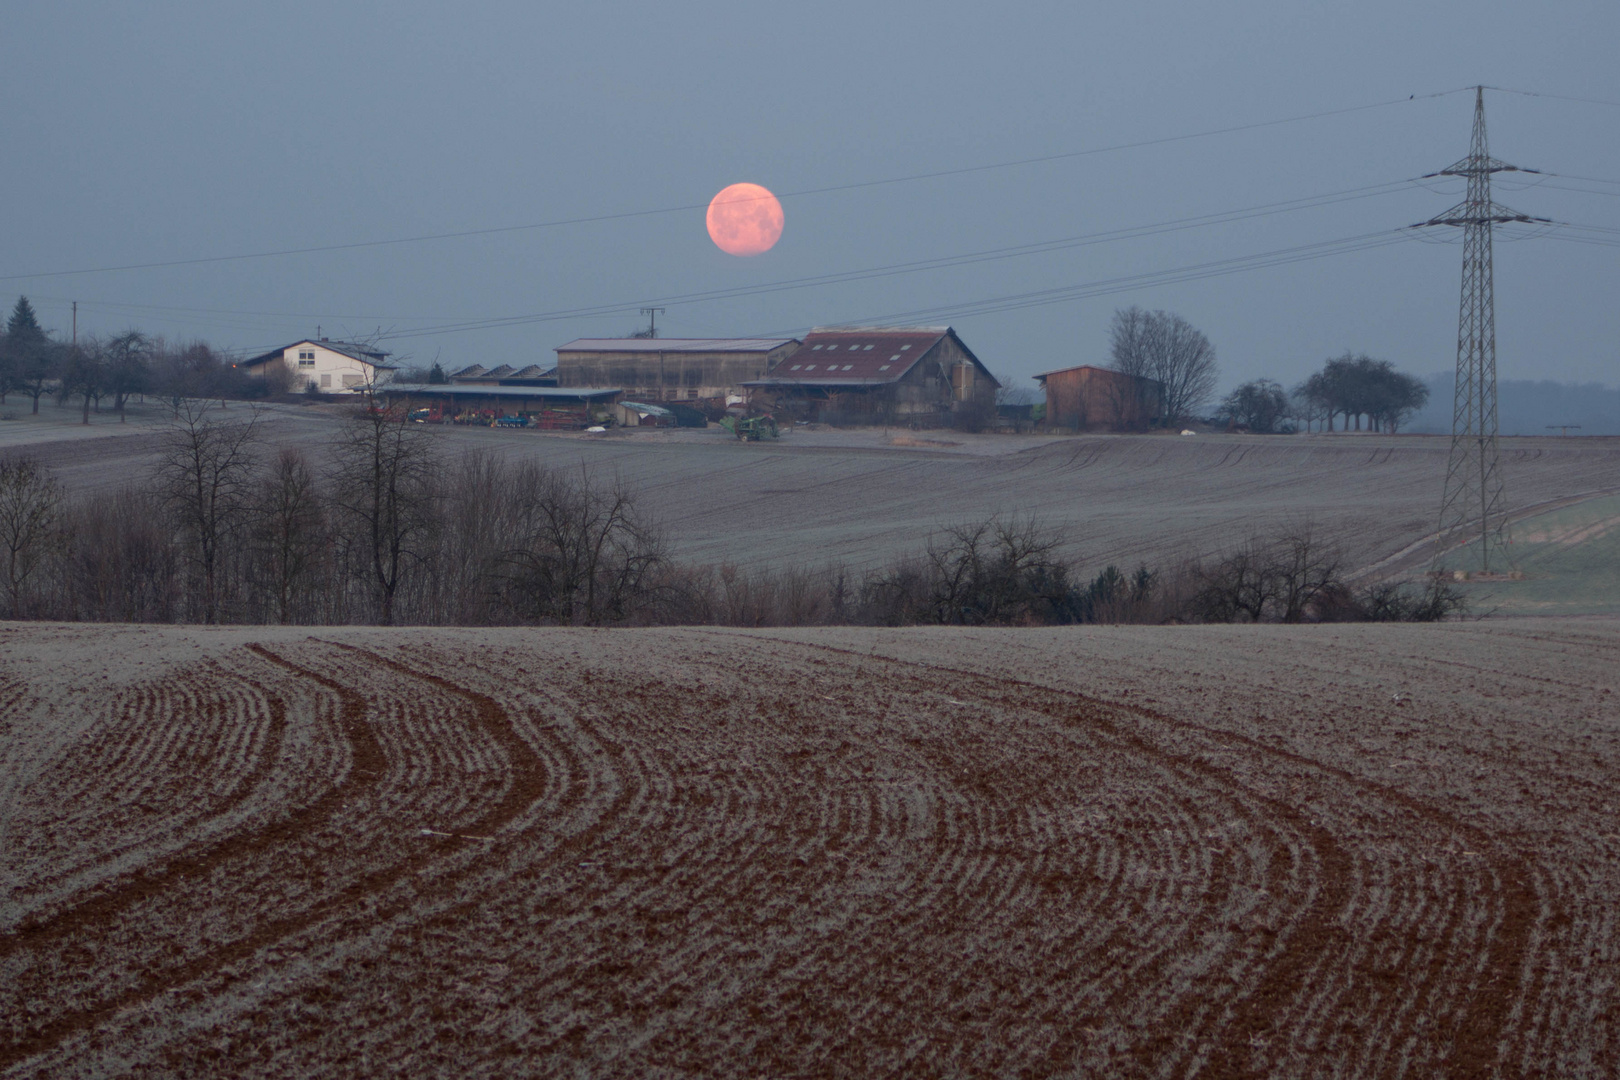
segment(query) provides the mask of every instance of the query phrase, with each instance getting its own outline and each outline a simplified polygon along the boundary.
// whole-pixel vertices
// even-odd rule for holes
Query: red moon
[[[736,183],[725,188],[712,199],[707,211],[707,226],[710,237],[721,250],[736,256],[754,256],[770,250],[780,238],[784,223],[783,209],[775,196],[763,186],[751,183]]]

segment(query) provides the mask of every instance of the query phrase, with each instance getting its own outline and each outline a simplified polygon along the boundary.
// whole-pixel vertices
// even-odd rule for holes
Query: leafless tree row
[[[216,623],[598,623],[626,621],[665,560],[658,535],[641,518],[623,487],[475,454],[446,461],[431,434],[387,411],[357,411],[331,450],[333,467],[319,473],[296,451],[271,452],[261,443],[253,416],[231,416],[191,399],[179,407],[161,458],[149,477],[112,495],[70,501],[49,473],[29,460],[0,461],[0,559],[4,559],[4,614],[11,618]]]
[[[1442,618],[1459,610],[1459,598],[1442,587],[1383,586],[1358,592],[1345,585],[1338,551],[1304,528],[1162,573],[1146,566],[1082,576],[1061,535],[1029,519],[998,518],[942,529],[918,552],[859,575],[839,566],[754,571],[678,564],[621,483],[474,452],[447,459],[434,433],[384,409],[358,409],[330,448],[330,468],[318,471],[297,451],[266,448],[254,417],[188,400],[180,404],[152,475],[109,496],[70,500],[50,473],[29,460],[0,460],[0,569],[4,617],[129,622],[392,624],[1052,625],[1097,622],[1237,622]]]

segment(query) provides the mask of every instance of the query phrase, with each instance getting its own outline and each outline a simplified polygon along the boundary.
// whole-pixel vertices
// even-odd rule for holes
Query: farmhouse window
[[[890,366],[889,364],[883,364],[878,367],[877,371],[885,371],[889,370]]]
[[[871,344],[864,345],[864,351],[871,351],[875,346]]]
[[[805,370],[810,371],[814,370],[816,365],[810,364],[805,366]]]
[[[298,362],[298,368],[313,368],[316,362],[312,359],[304,359],[300,358]]]
[[[803,365],[797,364],[792,365],[791,369],[796,371],[801,369]]]
[[[849,371],[853,369],[853,365],[843,365],[842,371]]]
[[[332,384],[332,377],[330,373],[320,374],[320,384],[322,388],[329,388]]]
[[[813,351],[819,351],[824,347],[819,344],[814,346],[813,347]]]

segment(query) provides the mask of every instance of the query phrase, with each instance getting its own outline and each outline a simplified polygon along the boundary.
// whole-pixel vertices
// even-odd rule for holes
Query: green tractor
[[[775,419],[769,415],[742,418],[728,415],[720,421],[721,426],[732,432],[739,441],[758,441],[764,438],[779,438],[779,430]]]

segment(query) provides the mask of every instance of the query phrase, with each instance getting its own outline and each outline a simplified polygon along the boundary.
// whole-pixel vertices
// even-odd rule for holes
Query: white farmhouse
[[[320,338],[302,340],[241,362],[238,366],[251,375],[259,377],[277,377],[278,366],[289,374],[288,387],[293,392],[302,392],[312,385],[323,393],[360,393],[371,387],[379,386],[393,377],[397,366],[386,362],[387,352],[357,344]]]

